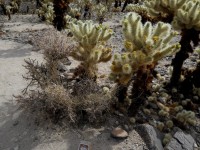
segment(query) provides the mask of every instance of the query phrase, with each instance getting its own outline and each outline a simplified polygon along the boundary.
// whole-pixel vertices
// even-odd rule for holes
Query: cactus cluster
[[[200,2],[199,0],[197,1],[188,1],[185,3],[184,4],[179,10],[178,8],[176,15],[174,17],[172,24],[175,29],[180,29],[178,30],[185,29],[192,29],[192,28],[198,31],[200,31]]]
[[[2,9],[4,14],[7,15],[8,15],[8,19],[10,20],[11,18],[11,14],[14,14],[18,12],[20,7],[21,1],[22,0],[11,0],[9,4],[6,4],[4,0],[0,0],[0,5]]]
[[[65,30],[69,30],[70,32],[69,27],[69,26],[71,22],[76,23],[77,21],[77,19],[72,17],[69,15],[65,15],[64,19],[66,23],[65,28]]]
[[[195,124],[196,126],[196,120],[195,113],[191,111],[184,110],[180,111],[178,114],[177,112],[176,119],[185,125],[189,124],[194,126]]]
[[[72,8],[71,6],[70,10],[69,15],[74,18],[79,19],[80,19],[81,16],[81,12],[79,8]]]
[[[101,3],[100,3],[94,7],[93,10],[94,11],[96,12],[97,20],[100,22],[98,23],[103,23],[105,15],[107,14],[108,10],[108,8],[104,5]]]
[[[170,24],[163,23],[161,22],[157,23],[155,27],[149,22],[147,22],[143,25],[141,21],[141,16],[135,13],[128,13],[124,19],[123,20],[123,33],[125,38],[125,42],[124,47],[125,45],[126,52],[122,54],[115,54],[111,69],[112,70],[112,74],[110,75],[115,79],[113,80],[117,80],[122,84],[127,84],[132,77],[133,73],[134,73],[139,70],[140,67],[144,67],[144,66],[153,64],[167,55],[169,55],[173,54],[179,50],[180,46],[178,43],[172,44],[169,43],[176,34],[175,32],[171,31],[171,27]]]
[[[145,1],[144,3],[145,7],[149,8],[147,9],[149,14],[150,14],[150,16],[154,18],[158,18],[158,20],[163,19],[168,21],[172,21],[173,17],[176,13],[178,9],[182,7],[188,0],[172,0],[174,1],[170,0],[153,0],[149,1]]]
[[[55,16],[54,11],[53,4],[52,0],[46,0],[41,3],[42,4],[41,8],[37,10],[37,13],[40,18],[48,23],[52,24],[53,20]]]
[[[145,5],[135,4],[128,4],[125,10],[125,11],[130,12],[135,12],[140,14],[141,15],[143,13],[147,13],[147,7],[143,6]]]
[[[70,28],[73,35],[75,39],[78,43],[77,49],[72,52],[74,53],[71,54],[73,58],[79,61],[81,61],[81,66],[83,67],[86,74],[89,78],[93,78],[96,77],[97,65],[97,63],[103,62],[107,62],[111,57],[111,49],[105,46],[107,40],[111,37],[113,31],[104,26],[100,25],[96,25],[91,22],[93,21],[85,21],[87,22],[78,21],[76,25],[75,23],[70,23]]]

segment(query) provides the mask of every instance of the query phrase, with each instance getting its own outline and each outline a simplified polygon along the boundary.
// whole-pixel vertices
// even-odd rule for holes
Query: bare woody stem
[[[155,65],[150,65],[148,66],[144,66],[139,69],[136,75],[136,79],[133,83],[132,92],[132,94],[130,98],[132,99],[132,102],[128,110],[129,116],[134,116],[137,112],[141,105],[142,106],[144,103],[146,98],[146,94],[148,94],[150,85],[152,83],[154,70]]]
[[[192,53],[193,51],[193,47],[192,49],[191,42],[196,43],[196,39],[198,39],[198,34],[196,30],[192,29],[189,30],[182,30],[182,37],[180,41],[181,47],[180,51],[176,53],[176,55],[174,59],[172,61],[173,70],[172,75],[170,82],[170,86],[176,86],[178,85],[181,73],[182,66],[185,60],[189,57],[189,53]]]

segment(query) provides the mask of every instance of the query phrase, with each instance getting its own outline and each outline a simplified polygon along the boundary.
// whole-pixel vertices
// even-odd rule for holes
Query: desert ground
[[[92,147],[92,150],[146,150],[151,149],[147,146],[149,141],[145,140],[145,134],[142,134],[136,130],[136,126],[128,124],[123,120],[124,118],[123,114],[117,114],[113,117],[108,118],[104,124],[98,125],[93,125],[83,124],[79,127],[75,126],[74,127],[66,125],[62,126],[53,123],[48,120],[40,120],[34,112],[30,112],[24,111],[16,101],[15,96],[19,95],[28,83],[23,77],[27,72],[24,66],[25,64],[24,60],[29,58],[34,59],[40,62],[44,62],[42,51],[33,43],[33,37],[41,38],[45,32],[53,29],[53,26],[41,21],[36,14],[26,14],[26,4],[30,5],[30,12],[32,13],[32,4],[29,2],[23,4],[22,9],[20,14],[12,15],[10,20],[8,20],[7,16],[0,15],[0,150],[77,150],[79,146],[80,142],[84,141],[89,143]],[[111,45],[114,52],[119,52],[123,51],[123,40],[121,20],[125,13],[116,12],[106,16],[105,21],[103,24],[111,28],[115,33],[108,42],[108,45]],[[156,69],[168,82],[170,78],[168,71],[172,58],[173,57],[167,57],[160,62]],[[111,132],[115,127],[120,127],[124,129],[128,132],[128,138],[124,139],[118,139],[111,137]],[[188,133],[195,139],[198,146],[200,146],[200,122],[198,117],[198,125],[192,128]],[[198,55],[195,53],[190,56],[190,58],[184,62],[184,67],[194,68],[197,63]],[[110,71],[109,63],[105,64],[103,63],[99,64],[99,76],[104,75],[108,75]],[[71,65],[72,68],[78,65],[78,61],[73,61]],[[102,84],[110,84],[106,79]],[[175,38],[173,42],[181,40],[179,38]],[[153,82],[159,82],[157,79]]]

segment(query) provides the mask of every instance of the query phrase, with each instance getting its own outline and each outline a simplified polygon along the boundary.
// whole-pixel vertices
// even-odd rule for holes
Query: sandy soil
[[[129,137],[125,140],[119,140],[111,138],[110,135],[111,129],[117,126],[100,127],[98,128],[87,127],[87,126],[82,129],[63,128],[57,127],[47,123],[39,123],[35,121],[33,113],[27,115],[21,110],[20,110],[13,96],[18,94],[26,87],[27,83],[21,76],[27,74],[24,66],[24,59],[31,58],[42,61],[42,53],[34,51],[34,47],[30,43],[30,35],[39,33],[43,30],[47,30],[52,27],[40,22],[37,18],[37,16],[27,15],[13,15],[11,21],[7,21],[7,18],[0,17],[4,22],[3,30],[4,34],[0,37],[0,150],[73,150],[77,150],[79,144],[82,140],[90,142],[92,144],[93,150],[139,150],[147,149],[144,142],[137,132],[133,130],[129,133]],[[114,29],[114,26],[119,26],[119,22],[117,18],[114,23],[109,23]],[[117,49],[121,48],[121,45],[116,45]],[[117,37],[116,40],[121,38]],[[104,70],[105,68],[99,70]]]

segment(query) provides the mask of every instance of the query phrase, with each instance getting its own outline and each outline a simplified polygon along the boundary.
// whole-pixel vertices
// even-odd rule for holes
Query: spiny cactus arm
[[[138,35],[141,35],[141,26],[142,28],[141,16],[137,15],[139,14],[133,13],[128,13],[128,15],[124,17],[123,22],[122,20],[123,28],[123,33],[125,37],[126,40],[131,42],[134,41],[135,41],[133,45],[136,45],[136,47],[142,47],[142,42],[141,44],[140,39]]]
[[[153,37],[167,35],[165,34],[170,32],[170,28],[171,28],[170,24],[167,24],[162,22],[158,22],[156,25],[153,35],[152,34]]]
[[[86,57],[85,52],[83,48],[81,47],[76,47],[78,48],[74,49],[75,50],[71,52],[70,55],[71,56],[76,60],[79,61],[84,61],[85,60],[87,56]]]
[[[80,41],[82,38],[83,37],[81,27],[78,27],[81,25],[78,25],[79,21],[78,20],[77,24],[76,24],[72,22],[69,24],[69,27],[74,37],[77,41]]]
[[[106,47],[105,42],[112,36],[111,31],[107,28],[93,24],[91,21],[81,22],[83,21],[79,21],[76,23],[70,23],[70,28],[72,33],[78,44],[77,50],[73,52],[71,56],[75,58],[77,60],[81,61],[82,67],[84,68],[87,75],[92,78],[96,76],[97,67],[97,63],[102,62],[106,62],[111,59],[112,53],[111,54],[111,49]]]
[[[109,29],[106,27],[100,25],[100,28],[101,32],[98,38],[99,41],[104,42],[108,40],[109,38],[110,40],[111,35],[112,37],[113,31],[110,29]]]
[[[109,61],[112,57],[112,49],[111,48],[107,48],[103,50],[103,55],[101,57],[100,62],[105,62]]]
[[[122,23],[123,23],[123,31],[125,38],[125,46],[126,50],[130,52],[135,51],[142,50],[146,55],[150,55],[153,54],[154,51],[165,48],[166,45],[167,47],[168,42],[172,40],[172,39],[176,34],[176,32],[171,32],[171,25],[166,23],[160,22],[159,22],[153,27],[152,23],[148,22],[147,22],[143,25],[141,22],[141,18],[138,14],[134,13],[129,13],[124,19]]]
[[[190,1],[188,0],[149,0],[151,1],[146,1],[144,2],[144,6],[148,8],[147,10],[150,15],[151,17],[152,15],[153,20],[164,20],[168,22],[171,22],[178,9],[182,7],[187,1]]]
[[[91,22],[92,21],[81,22],[83,21],[78,21],[77,24],[76,24],[72,22],[69,27],[70,27],[71,31],[73,34],[75,39],[79,42],[82,47],[85,47],[86,50],[86,47],[88,51],[89,51],[94,48],[98,41],[99,31],[94,24],[93,26]]]
[[[180,45],[179,43],[175,43],[177,44],[170,45],[166,47],[160,51],[156,52],[153,56],[153,62],[156,62],[163,58],[164,56],[168,55],[172,55],[179,51],[181,46]]]
[[[140,61],[138,60],[131,59],[132,57],[136,58],[134,54],[137,54],[135,53],[131,53],[133,54],[128,53],[124,53],[120,55],[121,54],[117,53],[114,56],[114,58],[111,67],[111,71],[112,71],[110,76],[112,80],[113,80],[123,85],[127,85],[130,80],[131,80],[132,76],[133,73],[137,71],[137,70],[140,65],[137,63],[136,62]]]
[[[125,47],[127,51],[127,52],[120,55],[119,54],[115,55],[111,68],[114,79],[119,81],[121,85],[122,84],[126,84],[128,83],[128,79],[131,79],[132,74],[133,74],[139,70],[142,66],[148,66],[146,65],[156,64],[159,60],[168,55],[172,55],[180,49],[180,45],[178,43],[172,44],[170,44],[171,41],[173,37],[177,35],[177,33],[171,31],[171,27],[169,24],[165,23],[159,22],[153,27],[153,25],[149,22],[147,22],[143,25],[141,22],[141,18],[135,13],[129,13],[125,19],[127,20],[123,21],[123,25],[124,29],[129,29],[127,30],[122,30],[126,33],[124,33],[125,37]],[[133,30],[134,29],[132,28],[137,29],[137,31],[129,32]],[[134,24],[139,24],[138,26]],[[130,76],[127,76],[127,72],[128,74]]]
[[[88,51],[89,49],[89,51],[94,48],[97,44],[101,42],[101,43],[105,42],[110,38],[112,34],[112,30],[109,30],[108,28],[101,26],[94,25],[91,21],[81,22],[83,21],[78,21],[77,24],[73,23],[71,23],[70,28],[73,34],[77,41],[79,41],[81,46],[86,48],[86,46]]]
[[[193,28],[197,30],[198,32],[200,29],[200,1],[198,0],[196,1],[190,1],[184,4],[183,7],[180,8],[177,12],[176,16],[175,16],[173,21],[172,24],[175,29],[191,29]]]

